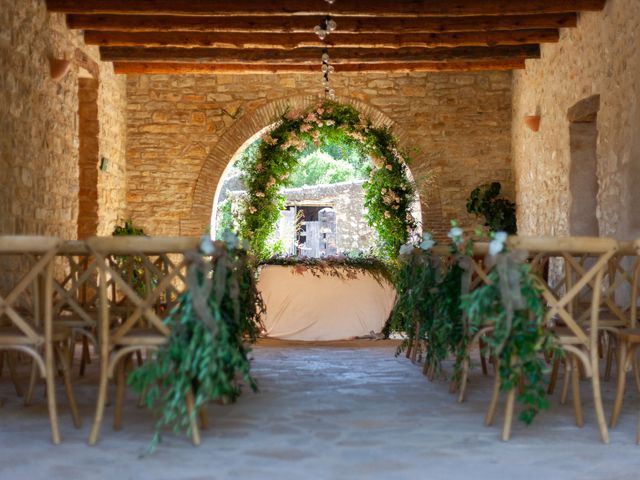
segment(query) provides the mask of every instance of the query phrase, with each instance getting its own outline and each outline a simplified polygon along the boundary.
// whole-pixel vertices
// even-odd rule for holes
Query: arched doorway
[[[321,98],[315,95],[305,96],[284,97],[268,103],[250,112],[246,113],[233,124],[229,128],[221,137],[220,141],[212,148],[201,169],[194,187],[192,196],[193,200],[191,211],[180,220],[180,235],[200,235],[207,226],[211,227],[213,206],[220,193],[219,188],[220,179],[246,147],[252,143],[260,134],[272,124],[273,120],[279,116],[288,109],[302,110],[317,103]],[[375,126],[389,126],[393,127],[394,123],[387,115],[366,103],[350,97],[337,97],[336,101],[352,105],[365,117],[370,119]],[[405,132],[399,130],[394,132],[402,144],[410,144]]]

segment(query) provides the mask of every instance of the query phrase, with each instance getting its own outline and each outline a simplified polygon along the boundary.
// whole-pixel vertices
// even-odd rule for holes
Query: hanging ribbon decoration
[[[334,66],[330,64],[330,59],[328,49],[325,47],[322,51],[321,64],[322,80],[322,84],[324,88],[325,96],[330,99],[335,99],[335,90],[331,87],[330,80],[330,74],[334,72]],[[319,38],[324,42],[330,33],[332,33],[338,26],[329,14],[321,20],[320,24],[314,27],[314,31]],[[335,0],[325,0],[328,4],[332,5]]]

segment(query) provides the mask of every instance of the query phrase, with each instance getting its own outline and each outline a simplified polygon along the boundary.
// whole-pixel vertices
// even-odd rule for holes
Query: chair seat
[[[634,343],[640,343],[640,328],[634,328],[632,329],[628,329],[622,330],[618,332],[618,337],[623,340]]]
[[[36,343],[30,338],[25,335],[18,327],[9,326],[7,327],[0,327],[0,346],[13,345],[33,345]],[[57,342],[68,339],[70,335],[70,331],[68,328],[55,326],[53,330],[52,337],[52,341]],[[37,335],[43,339],[44,339],[44,330],[40,328],[35,329]]]
[[[154,330],[140,328],[142,329],[132,329],[124,336],[114,341],[114,345],[129,346],[160,346],[165,344],[169,340],[166,336],[159,332]]]

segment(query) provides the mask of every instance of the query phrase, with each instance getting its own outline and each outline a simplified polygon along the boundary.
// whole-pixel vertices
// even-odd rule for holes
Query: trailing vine
[[[516,399],[525,407],[518,417],[528,425],[532,422],[539,411],[549,408],[549,402],[546,396],[546,374],[549,369],[543,357],[557,355],[562,356],[562,351],[555,340],[554,333],[545,327],[544,320],[546,309],[537,278],[532,274],[522,252],[501,252],[494,257],[495,267],[488,275],[490,283],[479,288],[464,297],[462,305],[475,332],[482,326],[488,325],[493,327],[492,333],[486,336],[487,347],[497,359],[502,391],[509,391],[516,388],[522,389]]]
[[[248,190],[248,195],[240,221],[240,235],[249,241],[252,250],[258,259],[264,260],[272,254],[269,241],[284,205],[284,198],[278,190],[289,185],[290,174],[296,167],[300,158],[313,149],[341,142],[348,147],[370,157],[373,163],[368,171],[369,179],[364,185],[368,224],[378,230],[379,254],[386,258],[395,258],[401,246],[406,243],[417,224],[410,211],[415,198],[415,189],[408,177],[407,165],[409,161],[408,156],[400,150],[397,140],[388,127],[374,127],[369,119],[362,118],[354,107],[330,100],[301,112],[289,111],[282,115],[271,130],[263,135],[255,156],[244,156],[241,160],[242,179]]]
[[[241,378],[254,390],[258,388],[250,373],[249,350],[244,339],[255,340],[261,328],[260,317],[264,310],[260,295],[256,288],[255,275],[246,252],[236,246],[204,239],[201,247],[202,253],[191,253],[187,276],[188,288],[179,298],[176,306],[164,321],[171,331],[167,344],[155,352],[153,356],[129,375],[128,382],[135,390],[143,395],[144,402],[157,416],[156,426],[150,447],[152,451],[161,439],[162,428],[170,427],[176,432],[189,431],[190,417],[187,408],[186,398],[188,393],[193,394],[195,407],[193,415],[202,407],[214,400],[234,401],[241,393]]]

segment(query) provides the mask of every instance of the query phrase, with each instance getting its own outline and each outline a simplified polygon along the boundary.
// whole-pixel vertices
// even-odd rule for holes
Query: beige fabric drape
[[[326,275],[315,277],[310,272],[296,273],[293,267],[275,266],[262,266],[258,287],[263,296],[267,310],[264,321],[268,337],[296,340],[320,341],[347,339],[381,331],[393,307],[395,296],[395,289],[385,281],[382,286],[370,275],[363,272],[357,274],[357,278],[344,280]]]

